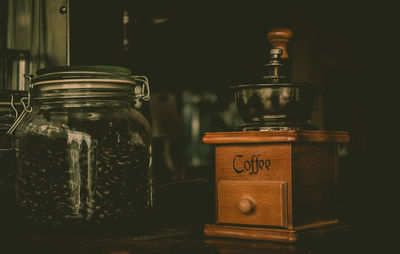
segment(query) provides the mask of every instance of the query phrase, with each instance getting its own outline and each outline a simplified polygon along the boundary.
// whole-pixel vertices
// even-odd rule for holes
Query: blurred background
[[[0,51],[0,76],[2,89],[26,90],[23,73],[33,73],[40,68],[57,65],[116,65],[130,67],[136,75],[146,75],[149,79],[152,96],[149,103],[137,106],[153,126],[153,162],[161,209],[165,215],[189,221],[200,216],[202,221],[212,218],[213,192],[213,147],[201,143],[203,132],[218,131],[231,131],[241,123],[229,89],[230,85],[257,81],[262,76],[270,47],[267,37],[268,30],[275,27],[289,27],[294,33],[289,49],[294,82],[312,82],[320,87],[319,101],[312,122],[322,129],[350,131],[351,143],[340,150],[342,203],[345,216],[359,224],[369,223],[384,224],[381,213],[386,215],[389,193],[396,193],[386,182],[395,171],[388,163],[391,157],[389,146],[393,141],[396,114],[391,111],[398,108],[398,101],[389,99],[396,74],[391,69],[397,60],[393,55],[392,37],[396,34],[393,8],[375,0],[370,3],[287,1],[173,1],[115,0],[111,1],[77,0],[23,0],[11,1],[1,0],[0,5]],[[193,203],[192,207],[180,209],[186,201]]]

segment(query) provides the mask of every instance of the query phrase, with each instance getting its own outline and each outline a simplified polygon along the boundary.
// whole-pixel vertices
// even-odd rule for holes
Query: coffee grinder
[[[203,143],[215,146],[215,204],[216,214],[215,223],[205,225],[204,236],[275,241],[294,243],[304,236],[348,229],[348,226],[339,219],[336,211],[338,187],[338,144],[350,142],[348,132],[320,130],[310,122],[318,92],[317,87],[310,83],[292,83],[287,64],[287,44],[292,36],[291,30],[283,28],[269,30],[268,37],[273,47],[270,51],[270,58],[266,66],[265,75],[260,83],[235,85],[230,88],[234,93],[238,112],[246,124],[239,126],[235,131],[207,133],[203,136]]]

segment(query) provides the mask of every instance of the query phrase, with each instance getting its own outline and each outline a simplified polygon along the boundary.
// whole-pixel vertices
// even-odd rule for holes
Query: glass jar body
[[[35,104],[32,112],[28,114],[18,127],[16,133],[18,140],[17,165],[17,202],[26,222],[45,226],[73,228],[83,226],[110,226],[127,225],[134,228],[150,210],[152,205],[151,137],[150,126],[146,119],[127,102],[112,100],[103,101],[95,99],[85,100],[78,99],[70,102],[62,101]]]
[[[5,221],[9,220],[14,211],[15,205],[15,196],[16,168],[16,153],[14,145],[14,137],[6,133],[15,119],[15,118],[6,112],[0,110],[0,201],[3,207],[0,212],[0,221]]]
[[[7,133],[8,131],[15,121],[18,113],[22,111],[21,107],[20,99],[27,94],[23,92],[13,91],[0,91],[0,200],[2,207],[0,210],[0,224],[8,230],[14,226],[16,210],[16,191],[15,193],[16,185],[16,161],[15,136]]]

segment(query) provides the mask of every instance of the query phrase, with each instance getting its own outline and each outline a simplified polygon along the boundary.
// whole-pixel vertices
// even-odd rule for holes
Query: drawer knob
[[[238,206],[238,210],[239,208],[240,213],[245,214],[251,214],[254,210],[255,207],[254,202],[247,198],[241,198],[239,201]]]

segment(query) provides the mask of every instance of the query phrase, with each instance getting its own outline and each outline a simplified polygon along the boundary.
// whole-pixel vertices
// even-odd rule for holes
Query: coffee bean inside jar
[[[151,139],[150,126],[144,117],[133,108],[132,101],[135,82],[124,75],[112,73],[115,77],[111,80],[106,80],[95,72],[90,78],[90,85],[85,91],[81,90],[89,81],[83,78],[81,83],[75,94],[71,94],[71,90],[66,90],[63,96],[51,94],[47,91],[42,93],[53,96],[52,100],[41,99],[42,94],[34,101],[33,111],[26,116],[16,131],[19,138],[18,165],[18,203],[25,220],[29,223],[61,228],[76,228],[92,226],[114,226],[128,223],[133,229],[150,210],[152,206]],[[41,83],[46,85],[48,90],[55,80],[41,80],[32,86],[40,91]],[[65,80],[64,86],[72,86],[69,81]]]

